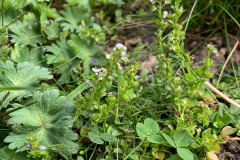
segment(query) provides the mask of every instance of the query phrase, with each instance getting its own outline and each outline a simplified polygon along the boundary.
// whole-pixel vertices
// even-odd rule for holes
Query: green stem
[[[144,140],[142,140],[137,147],[136,147],[122,160],[127,160],[139,147],[143,144]]]
[[[91,160],[96,150],[97,144],[96,144],[92,153],[89,159],[90,160]]]
[[[4,0],[2,0],[2,5],[1,3],[2,7],[1,5],[2,15],[2,27],[3,29],[4,21],[4,10],[3,3],[4,5]]]

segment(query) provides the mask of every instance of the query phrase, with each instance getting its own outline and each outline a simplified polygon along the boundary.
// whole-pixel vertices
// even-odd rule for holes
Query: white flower
[[[152,5],[154,3],[153,0],[149,0]]]
[[[113,49],[115,52],[118,48],[119,51],[121,49],[126,51],[127,49],[123,44],[119,43],[117,43]]]
[[[121,54],[121,56],[126,56],[126,52],[124,51],[122,51]]]
[[[110,59],[110,54],[106,54],[106,59]]]
[[[98,68],[94,67],[96,68],[92,68],[92,71],[96,73],[96,76],[100,71],[101,73],[101,69],[99,68]]]
[[[165,10],[163,13],[163,18],[166,18],[168,14],[167,10],[166,12]]]
[[[218,52],[215,48],[213,51],[214,54],[217,54]]]
[[[27,148],[31,148],[31,144],[27,144],[26,146]]]
[[[44,146],[39,146],[39,150],[41,150],[42,151],[48,149]]]
[[[120,43],[118,43],[114,46],[118,49],[120,49],[124,47],[124,45]]]

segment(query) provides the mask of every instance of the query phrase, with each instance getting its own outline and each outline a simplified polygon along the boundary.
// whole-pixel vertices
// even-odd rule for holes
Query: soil
[[[230,142],[225,143],[227,144],[221,145],[221,149],[219,154],[217,154],[219,159],[220,160],[240,160],[240,146],[239,142],[235,141],[228,141]]]

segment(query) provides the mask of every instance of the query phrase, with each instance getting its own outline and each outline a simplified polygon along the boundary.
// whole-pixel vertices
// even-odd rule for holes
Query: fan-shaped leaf
[[[27,97],[32,95],[31,91],[28,88],[35,84],[40,80],[45,79],[51,79],[52,77],[49,73],[49,72],[46,68],[42,68],[38,66],[34,66],[34,65],[27,62],[25,62],[17,64],[16,69],[14,66],[13,62],[9,61],[4,62],[0,61],[0,91],[2,89],[1,88],[5,88],[5,91],[1,91],[0,94],[0,99],[2,100],[5,95],[8,94],[7,88],[10,87],[11,89],[10,93],[4,101],[2,105],[0,106],[5,107],[8,105],[9,101],[13,100],[15,98]],[[26,89],[21,89],[21,88],[25,88]]]
[[[6,137],[4,141],[10,143],[9,146],[10,149],[16,149],[21,150],[27,142],[27,136],[32,135],[36,137],[44,146],[57,145],[61,145],[66,148],[61,153],[67,156],[71,154],[76,152],[78,145],[71,141],[78,139],[78,135],[71,130],[73,124],[72,115],[74,111],[73,103],[66,101],[66,97],[59,97],[59,90],[50,90],[42,93],[40,92],[34,92],[32,99],[32,101],[38,101],[38,102],[30,106],[11,113],[10,116],[11,117],[8,122],[8,124],[13,125],[13,130],[8,137]]]

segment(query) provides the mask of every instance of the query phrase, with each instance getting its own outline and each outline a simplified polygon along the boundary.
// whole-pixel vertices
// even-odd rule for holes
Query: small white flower
[[[149,0],[152,5],[154,3],[153,0]]]
[[[92,68],[92,71],[96,73],[102,72],[101,71],[101,69],[99,68],[94,67],[96,68]]]
[[[163,13],[163,18],[166,18],[168,14],[167,10],[166,12],[165,10]]]
[[[126,52],[124,51],[122,51],[121,54],[121,56],[126,56]]]
[[[106,59],[110,59],[110,54],[106,54]]]
[[[39,150],[41,150],[42,151],[48,149],[44,146],[39,146]]]
[[[123,50],[125,50],[126,52],[127,48],[126,46],[125,46],[123,46]]]
[[[124,45],[120,43],[118,43],[114,46],[118,49],[120,49],[124,47]]]
[[[27,144],[26,146],[27,148],[31,148],[31,144]]]
[[[215,48],[213,51],[214,54],[217,54],[218,52]]]

